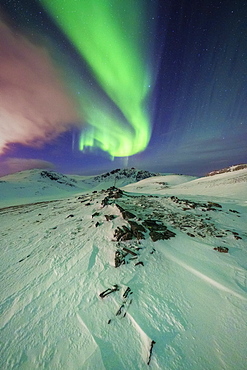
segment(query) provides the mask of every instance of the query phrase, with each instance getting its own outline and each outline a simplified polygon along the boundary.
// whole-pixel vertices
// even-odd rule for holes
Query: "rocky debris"
[[[160,185],[161,185],[165,188],[169,188],[168,183],[166,182],[155,182]]]
[[[175,196],[171,196],[170,198],[173,202],[178,204],[182,206],[184,208],[181,208],[185,211],[193,209],[199,209],[205,212],[206,211],[214,211],[218,210],[218,211],[223,207],[219,204],[214,202],[209,201],[206,203],[190,201],[186,199],[179,199],[179,198]]]
[[[131,228],[131,230],[133,234],[138,240],[143,239],[145,238],[143,233],[147,232],[146,231],[144,227],[140,224],[136,223],[138,222],[131,221],[129,220],[128,222]]]
[[[85,198],[87,199],[81,200],[81,203],[85,203],[85,202],[89,201],[89,198]],[[80,199],[82,199],[81,197]],[[79,199],[79,198],[78,197],[78,199]],[[86,205],[87,205],[87,204],[86,203]]]
[[[114,215],[105,215],[106,221],[110,221],[114,219],[116,216]]]
[[[208,205],[209,207],[220,208],[221,210],[222,206],[219,204],[214,202],[208,201]]]
[[[123,246],[123,251],[124,251],[134,256],[137,256],[137,253],[128,248],[124,247]]]
[[[144,219],[143,225],[151,231],[163,231],[167,229],[167,227],[161,222],[163,221],[158,220],[146,219],[145,221]]]
[[[117,243],[117,249],[115,253],[115,267],[118,267],[122,265],[123,264],[129,263],[130,261],[135,260],[137,259],[139,255],[139,251],[141,248],[135,245],[135,242],[128,243],[128,244],[125,242],[121,242]]]
[[[119,226],[115,231],[114,236],[118,242],[119,241],[129,240],[133,239],[134,236],[131,230],[127,228],[124,224],[121,229]]]
[[[135,214],[132,213],[126,210],[122,207],[116,203],[117,208],[119,209],[121,213],[123,218],[126,220],[128,220],[136,217]]]
[[[144,266],[144,263],[141,261],[140,261],[136,263],[135,266],[140,265]]]
[[[127,254],[127,253],[122,250],[118,250],[120,249],[116,250],[115,255],[115,260],[114,258],[115,264],[115,268],[116,268],[122,265],[123,264],[125,264],[125,258]]]
[[[129,286],[127,287],[122,296],[122,301],[120,306],[115,315],[116,316],[120,316],[123,318],[125,317],[130,306],[132,302],[131,296],[133,293]],[[112,293],[120,290],[120,285],[119,287],[116,283],[112,288],[109,288],[100,294],[100,297],[103,298]],[[112,321],[112,319],[109,319],[107,323],[110,324]]]
[[[127,287],[127,288],[124,293],[123,296],[123,298],[127,298],[129,295],[133,294],[133,293],[130,288],[131,287]]]
[[[98,295],[102,298],[104,298],[110,294],[114,292],[119,291],[120,287],[116,284],[111,288],[109,288],[104,291]]]
[[[171,238],[171,237],[175,237],[176,235],[175,233],[167,229],[168,230],[162,231],[164,232],[158,231],[154,231],[156,230],[150,231],[150,234],[149,234],[153,242],[157,241],[158,240],[167,240]]]
[[[157,343],[153,340],[152,339],[150,349],[149,356],[147,364],[148,366],[150,364],[152,353],[154,344]]]
[[[116,316],[121,315],[122,311],[123,307],[124,309],[124,304],[122,304],[118,310],[116,314]]]
[[[145,221],[144,219],[143,225],[149,230],[149,234],[151,238],[154,242],[158,240],[167,240],[171,238],[171,237],[175,237],[176,234],[173,232],[167,229],[167,228],[160,220],[146,219]]]
[[[218,170],[216,170],[212,171],[205,175],[206,176],[212,176],[217,174],[228,173],[226,172],[231,172],[247,168],[247,164],[241,164],[237,165],[231,166]]]
[[[214,250],[215,250],[222,253],[228,253],[229,249],[226,247],[215,247]]]
[[[128,221],[128,222],[130,226],[130,230],[127,226],[123,225],[122,228],[118,226],[114,233],[114,239],[115,237],[117,241],[122,241],[131,240],[135,238],[138,240],[143,239],[145,238],[144,234],[142,233],[146,231],[144,227],[136,222],[132,221]]]
[[[107,196],[104,198],[103,199],[101,203],[102,207],[104,207],[108,205],[109,204],[110,204],[109,200],[110,202],[110,198]]]
[[[114,199],[117,199],[122,197],[123,196],[123,192],[122,190],[117,188],[113,186],[114,187],[109,188],[105,191],[103,191],[107,193],[107,196],[102,200],[101,204],[103,207],[114,202]]]
[[[215,237],[222,236],[226,236],[227,234],[225,231],[217,229],[213,223],[207,222],[206,218],[202,218],[201,215],[191,214],[184,214],[176,212],[177,213],[170,213],[166,214],[166,221],[170,223],[173,227],[179,229],[184,232],[188,233],[188,232],[198,237],[202,237],[211,236]]]
[[[112,187],[108,189],[107,188],[108,194],[108,196],[111,198],[117,199],[122,197],[123,195],[123,191],[120,189],[113,186],[114,187]]]
[[[239,234],[237,232],[233,231],[232,233],[235,239],[238,240],[242,239],[241,235],[240,237]]]
[[[120,307],[116,313],[116,316],[120,316],[125,317],[128,309],[132,302],[132,299],[130,297],[133,293],[129,287],[128,286],[123,295],[123,299],[122,303]]]
[[[23,258],[18,261],[19,263],[22,262],[29,257],[30,257],[30,254],[28,255],[27,256]]]
[[[236,210],[229,209],[230,212],[238,214],[240,213]]]
[[[95,217],[99,216],[101,214],[98,212],[94,212],[96,213],[92,214],[92,218]]]

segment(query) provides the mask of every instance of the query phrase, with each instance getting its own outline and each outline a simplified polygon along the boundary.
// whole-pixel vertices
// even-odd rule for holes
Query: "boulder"
[[[229,249],[226,247],[216,247],[213,249],[221,253],[228,253]]]

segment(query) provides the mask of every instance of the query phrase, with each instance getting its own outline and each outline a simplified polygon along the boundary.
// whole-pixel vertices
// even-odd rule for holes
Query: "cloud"
[[[44,160],[36,159],[15,158],[14,158],[6,158],[1,164],[0,176],[4,176],[4,175],[13,173],[26,170],[37,169],[43,169],[54,168],[54,164],[50,162]]]
[[[8,144],[13,142],[33,146],[39,146],[46,142],[51,140],[61,133],[69,129],[71,124],[79,121],[75,103],[72,97],[66,89],[62,81],[58,68],[53,62],[46,49],[43,47],[32,44],[27,38],[13,31],[0,20],[0,132],[0,155],[8,148]]]

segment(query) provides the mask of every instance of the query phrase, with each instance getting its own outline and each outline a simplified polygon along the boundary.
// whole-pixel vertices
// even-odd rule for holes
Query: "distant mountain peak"
[[[115,169],[109,172],[94,177],[94,180],[99,182],[106,179],[117,179],[115,180],[124,179],[128,179],[133,180],[129,182],[135,182],[151,177],[157,176],[161,175],[159,174],[145,170],[139,170],[133,167],[131,168],[119,169]]]

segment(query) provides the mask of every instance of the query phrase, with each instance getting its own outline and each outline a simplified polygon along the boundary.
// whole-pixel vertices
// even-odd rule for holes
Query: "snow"
[[[180,175],[153,177],[141,181],[135,184],[129,184],[123,188],[127,191],[133,191],[139,193],[145,192],[151,194],[165,194],[178,195],[182,194],[196,196],[194,195],[216,197],[229,199],[247,201],[247,168],[233,172],[228,172],[211,176],[199,178],[195,178],[188,176]],[[169,180],[174,177],[174,181]]]
[[[81,191],[65,184],[54,184],[40,194],[40,203],[33,203],[40,178],[36,173],[21,174],[22,179],[7,179],[1,185],[11,184],[11,191],[22,183],[24,195],[31,194],[32,203],[3,208],[7,201],[11,204],[11,193],[0,210],[1,237],[0,282],[1,311],[0,324],[1,336],[0,369],[151,369],[240,370],[246,368],[247,332],[247,250],[246,170],[240,170],[201,179],[193,179],[177,175],[157,176],[125,187],[122,198],[113,198],[104,208],[101,202],[109,193],[105,191],[93,192],[93,182],[90,190],[81,187]],[[153,242],[147,232],[144,240],[130,240],[119,242],[130,248],[136,248],[138,257],[128,256],[127,263],[115,268],[114,259],[117,244],[113,233],[117,227],[128,226],[128,220],[124,220],[116,204],[134,213],[136,223],[148,218],[158,219],[177,234],[173,238]],[[117,284],[119,288],[102,299],[99,294]],[[229,247],[229,253],[220,253],[213,249],[220,246]],[[209,205],[217,200],[221,207]],[[156,181],[169,183],[165,188]],[[151,341],[155,342],[150,358]],[[112,219],[107,221],[105,215],[113,215]],[[42,186],[49,184],[46,178]],[[107,182],[100,187],[106,189]]]

